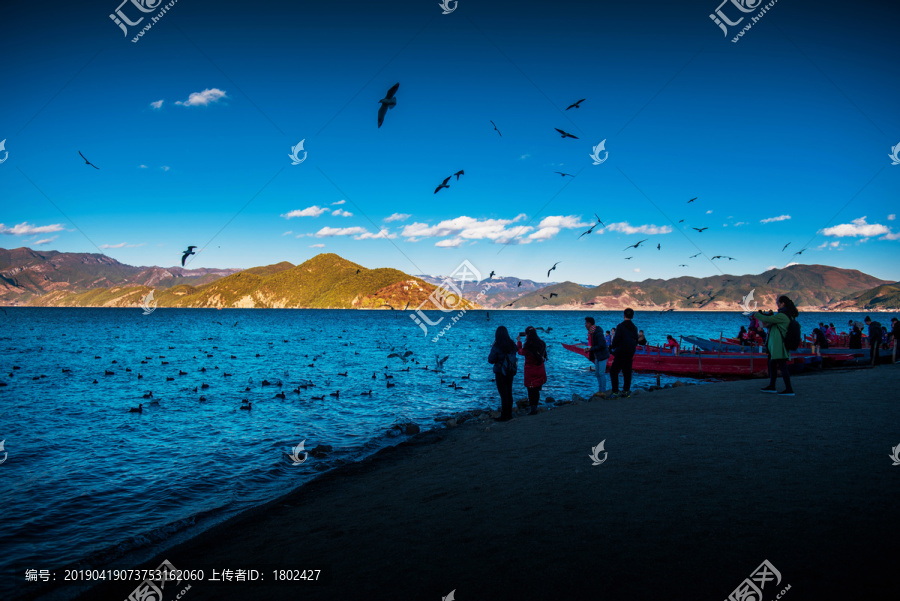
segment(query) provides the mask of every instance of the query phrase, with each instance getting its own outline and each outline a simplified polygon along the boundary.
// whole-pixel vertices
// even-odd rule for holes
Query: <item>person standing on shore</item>
[[[489,353],[488,362],[492,364],[497,387],[501,400],[501,415],[496,421],[509,421],[512,417],[513,400],[512,395],[512,386],[513,378],[517,371],[517,349],[505,326],[499,326],[495,333],[495,340]]]
[[[533,326],[528,326],[525,330],[526,341],[523,347],[521,336],[517,337],[516,344],[517,352],[525,358],[524,369],[524,383],[528,393],[528,397],[531,410],[529,415],[534,415],[538,413],[537,409],[541,390],[547,379],[544,363],[548,360],[546,343],[538,337],[536,330]]]
[[[862,349],[862,332],[859,326],[854,324],[851,329],[848,340],[848,349]]]
[[[900,357],[900,350],[897,349],[900,347],[900,322],[896,317],[891,319],[892,328],[890,336],[893,340],[893,347],[892,362],[895,363],[898,361],[898,357]]]
[[[769,356],[769,373],[770,381],[769,385],[761,389],[762,392],[771,393],[776,393],[780,396],[795,396],[791,384],[788,363],[790,359],[790,353],[786,347],[785,340],[790,324],[799,314],[794,304],[789,297],[782,295],[775,301],[779,312],[758,312],[753,315],[769,328],[769,333],[766,343]],[[775,385],[778,370],[780,368],[785,386],[785,390],[778,392]]]
[[[594,365],[599,387],[599,392],[605,393],[606,389],[606,371],[607,361],[610,355],[609,349],[602,328],[596,327],[594,317],[585,317],[585,326],[589,333],[588,338],[589,347],[588,350],[588,358]]]
[[[627,307],[624,311],[624,321],[614,328],[614,335],[610,347],[610,351],[614,358],[610,370],[610,376],[613,396],[618,396],[618,373],[623,372],[623,391],[621,396],[626,398],[630,396],[630,390],[632,375],[632,364],[637,345],[638,330],[632,321],[634,314],[633,309]]]
[[[879,352],[882,341],[882,328],[880,323],[872,320],[868,315],[864,321],[869,328],[868,332],[870,347],[870,353],[871,363],[873,367],[878,365],[879,359]]]
[[[638,345],[647,346],[648,343],[643,330],[639,330],[638,335],[637,343]]]

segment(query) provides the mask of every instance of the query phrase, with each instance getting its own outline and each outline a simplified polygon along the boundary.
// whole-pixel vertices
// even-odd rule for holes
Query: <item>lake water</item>
[[[621,321],[621,312],[503,311],[469,311],[435,344],[436,327],[426,336],[404,311],[158,309],[146,317],[139,309],[6,308],[0,344],[0,432],[8,458],[0,465],[0,597],[22,578],[25,568],[54,569],[80,561],[98,569],[107,560],[135,552],[150,554],[177,538],[293,489],[320,472],[370,454],[401,439],[386,433],[395,423],[413,421],[432,429],[434,417],[468,409],[500,406],[487,358],[495,326],[506,325],[514,337],[528,325],[550,327],[547,395],[569,399],[574,392],[588,397],[597,387],[586,360],[558,345],[586,340],[582,317],[591,313],[605,330]],[[634,321],[652,343],[663,343],[666,335],[734,335],[747,320],[739,312],[638,313]],[[319,443],[334,446],[328,457],[294,466],[286,454],[304,439],[307,451]],[[863,313],[802,314],[801,322],[806,334],[820,321],[833,321],[840,330]],[[432,371],[436,356],[449,356],[440,375]],[[636,375],[634,387],[655,383],[655,376]],[[520,368],[514,389],[516,399],[525,396]],[[393,352],[413,351],[407,363],[386,356]],[[160,404],[152,406],[141,396],[149,390]],[[297,394],[291,390],[308,381],[316,385]],[[284,387],[260,385],[264,379],[282,381]],[[243,398],[252,402],[252,411],[240,410]],[[885,325],[891,316],[871,314]],[[127,413],[143,402],[143,413]],[[397,386],[387,389],[386,372]],[[447,386],[455,380],[463,388],[455,390]],[[443,314],[429,311],[434,322]],[[286,399],[274,398],[283,389]]]

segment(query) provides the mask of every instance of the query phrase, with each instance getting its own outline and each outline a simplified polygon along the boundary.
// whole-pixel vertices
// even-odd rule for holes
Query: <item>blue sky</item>
[[[546,280],[546,269],[560,261],[553,279],[595,284],[617,277],[629,279],[758,272],[793,261],[834,265],[897,281],[900,223],[895,219],[900,168],[888,156],[900,140],[895,30],[900,8],[871,3],[777,3],[735,44],[708,17],[720,5],[714,1],[621,3],[460,1],[453,13],[442,16],[438,1],[328,4],[275,1],[258,8],[244,3],[178,2],[135,43],[129,41],[154,13],[125,36],[109,17],[119,3],[93,1],[52,7],[21,3],[0,9],[0,47],[6,57],[0,131],[8,157],[0,166],[0,247],[102,253],[132,265],[176,265],[188,243],[202,248],[189,267],[248,267],[286,260],[297,264],[321,252],[334,252],[368,267],[391,266],[410,273],[446,274],[466,258],[483,272]],[[398,81],[397,105],[377,129],[378,100]],[[308,159],[294,166],[287,155],[302,138]],[[436,195],[432,191],[444,178],[462,168],[466,174]],[[595,166],[589,154],[604,139],[607,161]],[[606,225],[579,239],[597,213]],[[141,14],[130,2],[121,9],[134,20]],[[730,3],[721,9],[735,21],[741,13]],[[553,128],[564,129],[580,139],[562,139]],[[627,252],[622,249],[645,238],[649,242]],[[83,164],[79,150],[101,169]],[[580,109],[564,109],[582,97]]]

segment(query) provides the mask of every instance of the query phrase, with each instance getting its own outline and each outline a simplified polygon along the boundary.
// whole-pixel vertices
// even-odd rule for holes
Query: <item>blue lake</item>
[[[558,346],[587,339],[582,318],[590,313],[605,330],[621,321],[621,312],[503,311],[468,311],[437,343],[431,340],[452,314],[428,313],[430,320],[446,319],[426,336],[404,311],[158,309],[146,317],[139,309],[6,308],[0,340],[0,435],[8,457],[0,466],[0,549],[0,592],[11,586],[14,568],[52,569],[84,560],[94,568],[101,561],[137,551],[149,553],[181,536],[294,489],[323,470],[360,458],[400,439],[387,433],[395,423],[413,421],[432,429],[436,416],[474,408],[500,406],[487,357],[496,326],[506,325],[513,336],[529,325],[553,328],[545,338],[551,352],[544,395],[568,399],[574,392],[588,397],[597,387],[586,360]],[[652,343],[663,343],[666,335],[734,335],[748,320],[737,312],[637,313],[635,321]],[[286,454],[304,439],[307,451],[319,443],[334,446],[328,457],[294,466]],[[804,313],[800,320],[806,334],[820,321],[832,321],[843,331],[849,319],[863,319],[860,313]],[[432,371],[436,356],[449,356],[442,374]],[[635,387],[655,383],[655,375],[636,376]],[[516,399],[525,396],[520,369],[514,389]],[[407,362],[386,356],[392,352],[413,351]],[[296,394],[292,390],[308,381],[316,385]],[[283,387],[260,385],[264,379],[283,382]],[[240,410],[243,398],[252,402],[252,411]],[[150,390],[159,405],[141,397]],[[871,314],[885,325],[891,316]],[[127,413],[143,402],[143,413]],[[397,386],[387,389],[386,372]],[[455,380],[462,389],[448,388]],[[283,389],[286,399],[274,398]]]

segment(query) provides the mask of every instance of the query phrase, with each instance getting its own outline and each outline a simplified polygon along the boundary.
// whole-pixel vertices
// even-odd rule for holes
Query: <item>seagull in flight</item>
[[[559,262],[557,262],[548,270],[547,275],[547,277],[549,277],[551,272],[556,269],[557,266]]]
[[[591,234],[598,224],[593,224],[588,230],[582,233],[579,237],[579,239],[585,235]]]
[[[495,123],[491,120],[490,121],[493,125],[495,132],[496,130],[498,134],[501,138],[502,137],[502,133],[500,131],[497,127]]]
[[[799,251],[794,253],[794,256],[799,255],[800,255],[808,249],[805,248]]]
[[[517,287],[521,287],[522,283],[523,282],[519,281]]]
[[[625,260],[629,260],[633,259],[633,257],[626,257]]]
[[[678,223],[682,223],[686,220],[682,219],[678,221]]]
[[[792,243],[790,242],[785,245],[784,246],[782,250],[783,253],[785,249],[786,251],[786,248]]]
[[[600,220],[599,216],[595,213],[595,216],[599,224],[603,225],[605,228],[605,224]]]
[[[658,250],[661,250],[661,244],[658,244],[657,247]]]
[[[695,258],[701,254],[703,253],[701,252],[699,253],[698,253],[689,257],[690,259]]]
[[[558,294],[557,293],[553,293],[551,292],[549,297],[552,298],[558,296]]]
[[[694,197],[696,198],[693,198],[686,202],[689,204],[695,201],[698,197]]]
[[[679,267],[689,267],[689,265],[685,264],[679,264]]]
[[[719,259],[726,259],[734,261],[735,259],[731,257],[718,255],[719,256],[714,256],[710,259],[712,260]]]
[[[700,228],[696,228],[692,227],[691,229],[698,231],[698,233],[702,233],[704,230],[708,229],[708,227]]]
[[[574,177],[574,175],[562,172],[558,172],[557,170],[556,174],[560,174],[563,177],[567,176]]]
[[[639,248],[640,245],[648,240],[649,239],[644,239],[646,240],[642,240],[635,244],[624,248],[623,250],[627,250],[630,248]]]
[[[580,108],[580,103],[584,102],[586,99],[583,98],[572,104],[568,106],[565,110],[567,111],[572,108],[576,108],[576,109]]]
[[[453,176],[451,175],[444,179],[442,183],[435,189],[434,194],[437,194],[438,191],[443,188],[449,188],[448,182]]]
[[[464,171],[465,170],[461,170],[453,174],[456,176],[457,181],[458,181],[460,176],[465,174]]]
[[[91,166],[95,168],[95,169],[99,169],[99,167],[98,167],[92,163],[79,151],[78,151],[80,156],[83,158],[86,164]]]
[[[512,306],[518,299],[515,300],[510,303],[504,306],[508,307]]]
[[[556,131],[560,133],[562,138],[564,139],[568,137],[571,138],[576,139],[580,139],[576,136],[568,133],[558,128],[554,128]]]
[[[378,112],[378,128],[382,126],[386,112],[390,108],[394,108],[397,103],[395,96],[400,84],[398,83],[389,89],[385,97],[379,101],[381,105]]]
[[[490,279],[495,275],[495,271],[492,270],[489,275],[489,279]]]
[[[188,256],[197,254],[192,250],[198,247],[196,246],[188,246],[187,250],[183,251],[182,264],[183,267]]]
[[[777,272],[771,276],[767,282],[767,286],[778,274],[778,272]]]

